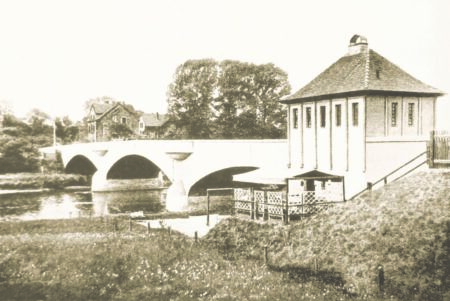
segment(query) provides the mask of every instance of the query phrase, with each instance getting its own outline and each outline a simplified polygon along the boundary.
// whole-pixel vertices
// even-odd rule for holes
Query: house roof
[[[94,110],[97,115],[100,115],[104,113],[110,109],[117,104],[109,103],[93,103],[92,106]]]
[[[96,113],[97,117],[95,120],[97,121],[101,119],[112,111],[119,106],[121,106],[132,114],[137,114],[133,106],[128,104],[118,102],[113,104],[105,103],[96,103],[91,105],[94,109]]]
[[[281,100],[281,102],[286,103],[316,99],[323,99],[333,96],[346,96],[350,94],[375,93],[385,93],[439,96],[445,93],[422,82],[410,75],[394,64],[373,50],[366,49],[355,54],[342,57],[305,86],[295,93]]]
[[[167,114],[151,113],[143,113],[141,117],[146,127],[158,127],[164,125],[168,120],[169,119]]]

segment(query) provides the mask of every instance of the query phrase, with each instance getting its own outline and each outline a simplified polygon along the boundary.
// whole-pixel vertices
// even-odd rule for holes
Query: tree
[[[55,119],[56,133],[56,137],[60,139],[62,143],[69,143],[77,140],[79,136],[79,127],[73,124],[73,123],[68,116],[64,116],[61,120],[59,117]]]
[[[6,137],[4,136],[0,138],[1,147],[0,148],[1,155],[0,160],[0,173],[21,172],[35,172],[39,170],[40,162],[40,156],[37,147],[29,140],[25,138],[17,138],[11,139],[11,137]]]
[[[126,124],[122,123],[113,123],[110,127],[110,134],[111,138],[128,138],[132,136],[133,134],[133,130],[129,128]]]
[[[210,127],[213,117],[211,107],[213,98],[217,92],[218,72],[218,65],[216,61],[209,59],[201,60],[190,60],[179,66],[176,71],[174,82],[169,86],[168,95],[168,109],[171,120],[175,123],[176,127],[181,129],[184,133],[182,138],[209,138],[211,133]]]
[[[177,128],[183,126],[186,130],[186,138],[280,138],[285,136],[286,128],[286,113],[279,101],[282,97],[291,93],[286,72],[272,64],[258,65],[254,64],[228,60],[218,63],[212,60],[201,60],[199,61],[189,61],[178,67],[174,83],[170,86],[168,102],[170,116],[177,121]]]

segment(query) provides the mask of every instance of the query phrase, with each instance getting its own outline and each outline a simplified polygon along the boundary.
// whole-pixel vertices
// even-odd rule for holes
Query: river
[[[110,214],[143,211],[147,213],[157,213],[164,209],[164,205],[161,201],[161,190],[142,190],[140,191],[112,192],[94,193],[87,191],[63,191],[37,192],[5,194],[0,194],[0,220],[23,220],[54,219],[95,216],[102,216]]]

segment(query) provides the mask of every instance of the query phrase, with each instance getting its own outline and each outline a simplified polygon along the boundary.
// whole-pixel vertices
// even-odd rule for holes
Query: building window
[[[306,107],[306,126],[307,128],[311,128],[311,107]]]
[[[413,126],[414,124],[414,103],[408,103],[408,126]]]
[[[359,114],[359,110],[358,103],[352,103],[352,122],[353,126],[358,126],[359,120],[358,121]]]
[[[397,102],[393,102],[391,105],[391,125],[392,127],[396,127],[397,125],[397,120],[398,104]]]
[[[122,117],[121,119],[121,123],[123,124],[127,124],[127,118],[126,117]]]
[[[326,107],[324,106],[320,106],[320,125],[323,129],[326,125]]]
[[[118,122],[118,118],[117,115],[114,115],[112,118],[113,122]]]
[[[292,112],[293,112],[293,128],[298,128],[298,108],[294,108]]]
[[[335,117],[336,127],[340,127],[341,125],[341,104],[336,104],[335,107]]]

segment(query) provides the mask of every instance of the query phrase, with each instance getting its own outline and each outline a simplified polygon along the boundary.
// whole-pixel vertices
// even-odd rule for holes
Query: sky
[[[232,59],[260,64],[273,63],[287,72],[293,93],[346,53],[349,41],[354,33],[367,37],[370,47],[418,79],[450,94],[450,1],[442,0],[317,0],[313,1],[291,0],[76,0],[0,0],[0,101],[9,103],[17,115],[24,115],[33,108],[37,108],[55,117],[69,115],[74,121],[83,118],[84,103],[91,98],[107,96],[132,104],[136,109],[148,112],[167,112],[166,92],[178,65],[189,59],[213,58],[217,60]],[[450,128],[450,98],[446,96],[439,101],[438,127]]]

